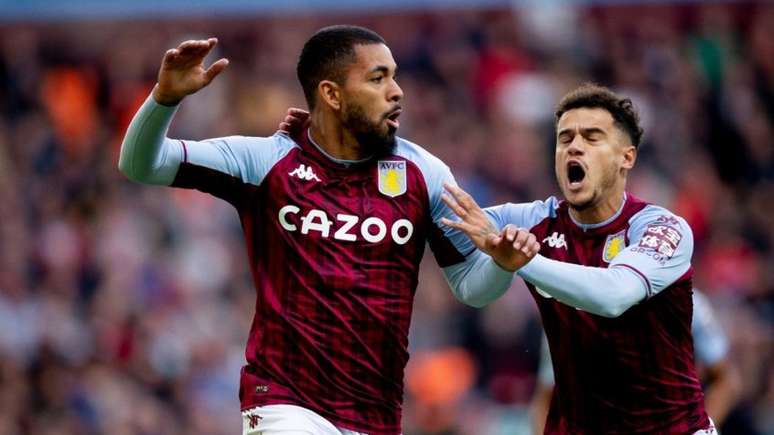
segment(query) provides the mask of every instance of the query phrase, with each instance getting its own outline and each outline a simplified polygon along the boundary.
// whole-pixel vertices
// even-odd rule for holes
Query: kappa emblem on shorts
[[[625,247],[625,229],[619,232],[608,236],[603,250],[603,259],[606,263],[610,263]]]
[[[405,193],[407,189],[406,161],[392,161],[380,160],[377,162],[378,168],[378,186],[379,192],[390,197],[396,197]]]

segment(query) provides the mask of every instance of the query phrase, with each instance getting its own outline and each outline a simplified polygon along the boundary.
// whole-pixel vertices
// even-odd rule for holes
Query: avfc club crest
[[[603,250],[603,261],[609,263],[626,247],[625,242],[625,238],[626,230],[623,230],[615,234],[608,236]]]
[[[392,161],[380,160],[377,162],[378,170],[378,186],[379,192],[390,197],[396,197],[405,193],[407,189],[406,161]]]

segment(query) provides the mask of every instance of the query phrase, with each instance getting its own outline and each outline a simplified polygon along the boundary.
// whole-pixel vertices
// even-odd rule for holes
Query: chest
[[[263,205],[264,217],[273,223],[277,230],[295,238],[327,240],[331,242],[356,245],[364,247],[382,245],[406,245],[422,237],[428,217],[428,203],[427,192],[420,174],[408,161],[397,159],[377,161],[351,168],[326,166],[299,152],[278,163],[264,181]]]
[[[532,229],[532,231],[541,243],[540,255],[560,261],[594,267],[607,267],[612,260],[628,245],[629,241],[627,235],[628,225],[624,224],[601,229],[584,231],[575,224],[564,219],[551,219]]]

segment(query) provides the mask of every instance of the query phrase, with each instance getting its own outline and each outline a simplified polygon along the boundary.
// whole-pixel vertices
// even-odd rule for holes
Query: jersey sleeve
[[[550,349],[546,335],[543,332],[541,341],[540,354],[537,376],[537,381],[544,386],[552,386],[555,384],[555,380],[550,351]]]
[[[233,203],[237,202],[242,188],[248,185],[259,186],[268,172],[293,146],[291,140],[280,134],[270,137],[255,137],[235,136],[196,141],[177,140],[182,145],[184,158],[174,179],[171,186],[197,189]]]
[[[729,347],[728,339],[716,318],[710,303],[703,294],[694,289],[693,301],[694,307],[693,312],[692,329],[696,359],[706,365],[712,365],[717,363],[727,355]]]
[[[553,197],[550,197],[543,201],[536,201],[528,203],[508,203],[496,206],[483,209],[498,230],[509,224],[522,228],[530,229],[548,217],[554,217],[558,201]]]
[[[675,282],[688,271],[691,266],[691,258],[693,251],[693,237],[692,232],[685,220],[660,207],[654,206],[648,206],[630,219],[630,226],[627,234],[629,242],[628,247],[611,261],[610,268],[626,268],[636,273],[646,287],[647,297],[652,297]]]
[[[441,224],[441,219],[445,218],[456,221],[456,217],[449,207],[442,201],[441,196],[444,191],[443,183],[448,183],[456,186],[457,184],[448,167],[437,159],[435,164],[425,170],[425,180],[427,185],[430,214],[430,227],[428,237],[428,243],[438,263],[442,268],[463,262],[476,248],[468,237],[462,232]]]
[[[166,135],[177,108],[158,105],[150,95],[132,120],[122,143],[119,161],[119,169],[132,180],[149,184],[169,185],[177,187],[194,188],[233,202],[238,194],[240,186],[247,184],[259,185],[272,166],[295,145],[291,139],[279,133],[267,138],[257,137],[234,136],[198,141],[170,139]]]

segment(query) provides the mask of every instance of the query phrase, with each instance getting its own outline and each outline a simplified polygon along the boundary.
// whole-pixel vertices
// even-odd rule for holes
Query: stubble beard
[[[568,200],[569,207],[577,212],[583,212],[599,204],[604,199],[603,197],[605,192],[612,191],[616,183],[616,177],[617,175],[615,170],[613,170],[604,172],[600,185],[593,191],[591,196],[588,200],[581,203],[573,203]],[[565,198],[569,197],[565,194]]]
[[[380,119],[379,123],[375,124],[369,120],[361,105],[352,104],[345,114],[343,124],[353,135],[361,146],[366,150],[375,158],[393,155],[397,145],[396,138],[396,129],[389,126],[386,132],[380,131],[380,124],[385,118]]]

